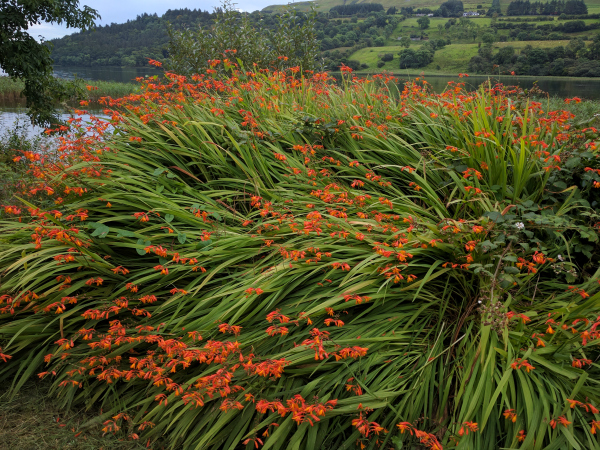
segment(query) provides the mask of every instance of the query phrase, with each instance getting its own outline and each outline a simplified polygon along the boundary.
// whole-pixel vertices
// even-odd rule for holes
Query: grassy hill
[[[309,11],[311,3],[316,3],[317,11],[328,12],[332,7],[347,4],[378,3],[382,4],[386,9],[393,6],[398,8],[405,7],[424,8],[437,9],[445,0],[379,0],[375,1],[367,0],[352,0],[349,2],[345,0],[320,0],[315,2],[305,1],[292,3],[299,11]],[[491,7],[491,0],[480,1],[474,0],[463,0],[465,10],[475,10],[477,5],[481,5],[486,9]],[[270,5],[261,11],[277,11],[284,7],[282,5]],[[501,4],[505,3],[504,8],[510,3],[510,0],[501,0]]]
[[[409,70],[408,72],[417,73],[422,71],[428,74],[455,74],[463,72],[467,72],[467,67],[470,59],[478,53],[478,43],[460,43],[446,46],[442,49],[436,51],[433,61],[428,65],[420,69]],[[351,58],[358,60],[362,63],[368,64],[372,72],[379,72],[386,70],[398,73],[402,72],[398,67],[398,61],[397,54],[404,48],[398,45],[391,45],[377,48],[364,48],[352,54]],[[507,46],[512,46],[519,53],[527,44],[537,48],[547,48],[567,45],[569,41],[514,41],[512,42],[498,42],[493,45],[494,51]],[[392,53],[394,56],[394,60],[387,62],[386,65],[380,68],[376,68],[376,64],[381,55],[386,53]],[[411,48],[417,49],[421,45],[416,45]]]
[[[327,12],[333,7],[350,3],[352,4],[371,3],[381,3],[386,9],[393,6],[398,8],[405,7],[424,8],[437,9],[445,0],[349,0],[319,0],[315,2],[305,1],[292,3],[299,11],[309,11],[311,3],[316,3],[318,11]],[[474,0],[462,0],[464,5],[465,10],[476,10],[477,5],[481,5],[486,10],[491,7],[491,0],[484,0],[480,1]],[[589,14],[600,13],[600,0],[585,0]],[[286,3],[277,4],[266,7],[261,11],[276,11],[281,10]],[[511,1],[511,0],[500,0],[501,6],[503,13]]]

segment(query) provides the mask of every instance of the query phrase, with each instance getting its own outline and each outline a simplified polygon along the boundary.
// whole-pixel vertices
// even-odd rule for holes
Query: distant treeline
[[[428,8],[400,7],[400,15],[409,16],[416,14],[432,14],[438,17],[461,17],[464,11],[464,6],[461,0],[448,0],[441,4],[439,8],[435,10]],[[361,4],[350,4],[335,6],[329,10],[329,14],[334,18],[338,16],[351,16],[356,15],[361,16],[370,13],[384,12],[383,5],[376,3],[363,3]],[[389,15],[396,14],[398,10],[396,7],[390,7],[385,14]],[[494,0],[495,2],[499,4],[499,0]],[[568,0],[572,2],[577,0]]]
[[[534,16],[532,17],[516,17],[498,18],[498,21],[503,22],[554,22],[557,18],[553,16]],[[569,20],[577,20],[596,19],[600,19],[600,14],[594,14],[572,15],[561,14],[558,19],[562,21]]]
[[[540,24],[536,25],[532,23],[497,23],[492,25],[492,28],[499,29],[505,29],[521,31],[534,30],[538,30],[549,33],[553,32],[564,33],[572,33],[588,31],[600,28],[600,24],[599,22],[587,24],[582,20],[577,20],[575,21],[568,21],[563,23],[559,23],[555,25],[551,24]]]
[[[562,14],[573,15],[583,15],[587,14],[588,10],[583,0],[553,0],[545,3],[541,2],[531,2],[528,0],[514,0],[509,5],[506,12],[506,16],[536,15],[558,15]]]
[[[352,4],[335,6],[331,8],[329,12],[331,13],[333,12],[343,16],[367,14],[371,12],[377,12],[385,10],[382,4],[374,3],[363,3],[361,4]]]
[[[469,64],[469,71],[475,73],[497,73],[504,74],[513,72],[517,75],[556,76],[600,77],[600,35],[596,35],[593,41],[587,46],[582,39],[572,39],[568,45],[551,48],[535,48],[530,45],[526,46],[519,55],[514,48],[510,46],[500,48],[495,54],[491,45],[482,46],[478,51],[478,55],[473,57]]]

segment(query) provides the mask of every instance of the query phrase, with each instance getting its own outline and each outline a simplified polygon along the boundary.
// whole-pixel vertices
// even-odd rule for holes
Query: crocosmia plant
[[[598,342],[600,338],[599,204],[600,170],[597,129],[578,123],[568,111],[553,111],[518,90],[488,83],[471,93],[458,81],[438,95],[419,77],[401,87],[391,75],[356,78],[350,69],[342,66],[342,80],[296,67],[278,70],[242,68],[230,51],[203,73],[189,77],[173,74],[141,80],[142,93],[103,101],[105,119],[93,117],[90,124],[75,118],[60,139],[57,157],[23,152],[21,160],[33,176],[15,204],[4,205],[0,231],[0,381],[17,391],[32,376],[51,380],[53,393],[65,403],[101,406],[104,431],[152,445],[159,439],[170,449],[385,449],[600,448],[595,432],[600,429]]]

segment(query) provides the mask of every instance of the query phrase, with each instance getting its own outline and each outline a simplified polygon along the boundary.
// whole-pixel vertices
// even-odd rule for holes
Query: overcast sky
[[[135,19],[137,15],[145,12],[151,14],[156,13],[160,16],[169,9],[177,9],[182,8],[197,9],[212,12],[215,6],[222,4],[219,0],[204,0],[198,1],[184,0],[79,0],[81,6],[86,5],[98,11],[101,16],[101,20],[97,21],[98,26],[113,23],[123,23],[130,19]],[[38,35],[47,40],[64,36],[79,31],[61,26],[45,24],[30,26],[29,33],[38,40]],[[274,4],[287,4],[287,0],[236,0],[236,7],[249,12],[262,9],[267,6]]]

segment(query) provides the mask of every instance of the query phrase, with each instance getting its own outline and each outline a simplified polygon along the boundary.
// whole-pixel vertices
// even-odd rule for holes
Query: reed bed
[[[87,84],[93,87],[87,91],[84,86],[85,97],[89,101],[97,101],[102,97],[109,97],[120,98],[138,90],[138,85],[134,83],[124,83],[108,81],[85,81],[81,82],[83,86]],[[0,103],[13,104],[26,102],[24,97],[23,99],[20,94],[24,87],[24,83],[19,80],[13,80],[5,76],[0,76]]]

